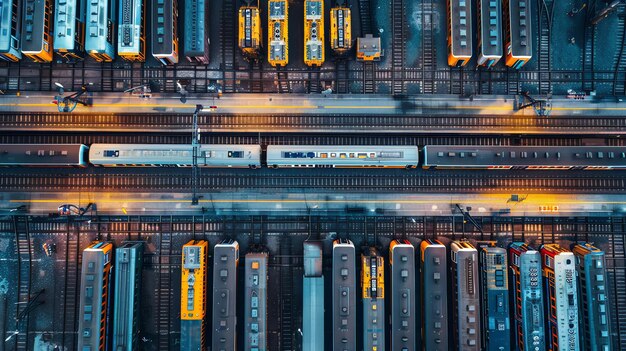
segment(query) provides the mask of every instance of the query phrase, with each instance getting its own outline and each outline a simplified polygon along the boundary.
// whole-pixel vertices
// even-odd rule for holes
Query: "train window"
[[[358,153],[358,158],[367,158],[367,154],[365,153]]]
[[[602,152],[598,152],[597,154],[598,158],[602,159],[603,157],[604,159],[604,153]]]
[[[465,158],[465,153],[464,152],[460,152],[459,155],[461,158]]]
[[[516,152],[510,152],[510,157],[512,158],[516,158]]]
[[[243,151],[229,151],[228,153],[228,157],[231,158],[243,158]]]
[[[320,156],[320,158],[328,158],[328,154],[326,153],[321,153]]]
[[[332,153],[331,152],[330,157],[335,158],[337,157],[337,154],[336,153]]]
[[[547,267],[551,267],[551,261],[552,261],[550,256],[546,255],[545,258],[545,264]]]
[[[603,267],[603,263],[602,260],[598,259],[599,260],[595,260],[595,267],[597,268],[601,268]]]
[[[347,157],[346,153],[340,153],[340,158],[345,159],[343,158],[347,158]]]
[[[350,153],[349,156],[351,158],[355,158],[355,153]]]
[[[369,156],[371,158],[376,158],[376,154],[374,153],[370,153]]]
[[[438,152],[437,155],[439,157],[443,157],[444,156],[444,152]]]
[[[614,152],[608,152],[608,153],[607,155],[609,159],[613,159],[615,157]]]
[[[94,271],[93,270],[95,267],[95,263],[93,262],[88,262],[88,268],[90,271]]]
[[[89,328],[84,328],[83,333],[83,337],[87,338],[91,336],[91,329]]]
[[[448,152],[448,156],[451,157],[455,157],[456,155],[456,153],[454,152]]]
[[[94,281],[94,275],[89,274],[87,275],[86,276],[86,280],[89,281]]]

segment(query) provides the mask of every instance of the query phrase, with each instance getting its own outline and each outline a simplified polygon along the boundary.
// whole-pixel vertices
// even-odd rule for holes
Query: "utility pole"
[[[193,116],[192,144],[192,158],[193,156],[192,165],[192,205],[198,205],[199,201],[198,190],[199,173],[198,162],[198,151],[200,144],[200,134],[198,124],[198,117],[199,113],[203,110],[203,106],[197,103]]]

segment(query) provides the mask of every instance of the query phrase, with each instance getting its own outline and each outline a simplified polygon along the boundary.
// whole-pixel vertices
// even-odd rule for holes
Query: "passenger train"
[[[268,270],[268,262],[269,256],[267,252],[260,252],[258,253],[247,253],[245,256],[245,290],[244,295],[245,299],[244,306],[244,350],[248,350],[267,351],[267,324]]]
[[[324,349],[325,342],[324,313],[325,305],[324,293],[325,289],[324,278],[322,267],[323,253],[322,242],[306,240],[303,245],[303,255],[304,265],[302,305],[302,351],[315,351]]]
[[[363,351],[372,351],[383,350],[386,344],[385,329],[386,329],[385,298],[384,258],[379,253],[375,247],[369,247],[361,256],[361,279],[362,295],[363,317]]]
[[[608,282],[607,278],[605,252],[588,243],[581,242],[573,245],[572,250],[575,256],[576,268],[578,275],[578,306],[581,349],[592,351],[600,351],[613,350],[612,343],[612,337]]]
[[[461,67],[466,65],[473,55],[472,40],[472,20],[473,16],[472,9],[472,0],[447,0],[447,27],[448,49],[448,64],[453,67]]]
[[[545,318],[543,301],[544,297],[541,275],[541,254],[523,242],[512,242],[508,249],[510,273],[511,306],[513,307],[513,318],[515,326],[514,333],[514,338],[517,349],[527,351],[545,351],[547,345],[545,337]]]
[[[99,62],[110,62],[114,60],[115,56],[115,41],[116,36],[115,31],[117,28],[116,19],[117,13],[117,0],[87,0],[87,19],[86,30],[85,49],[90,56]]]
[[[3,0],[0,4],[0,28],[4,28],[0,32],[0,59],[7,61],[18,62],[22,57],[20,48],[22,13],[22,8],[20,0]]]
[[[146,58],[145,56],[146,46],[145,19],[146,8],[148,0],[120,0],[119,16],[118,20],[119,22],[117,47],[118,55],[123,59],[129,61],[144,62]]]
[[[272,168],[313,168],[317,167],[338,168],[372,167],[385,168],[415,168],[420,166],[425,169],[509,170],[525,169],[531,170],[626,170],[626,146],[567,146],[555,147],[533,146],[470,146],[426,145],[420,152],[416,146],[388,146],[366,145],[359,146],[337,145],[268,145],[264,151],[260,145],[246,144],[199,145],[197,164],[201,167],[240,168],[258,168],[265,166]],[[151,167],[191,167],[193,163],[193,147],[189,144],[93,144],[89,147],[81,144],[0,144],[0,166],[58,166]]]
[[[127,242],[115,250],[115,258],[114,275],[115,279],[114,290],[113,317],[112,350],[117,350],[134,351],[139,350],[139,329],[141,313],[140,308],[142,280],[142,271],[144,244],[143,242]]]
[[[331,47],[337,54],[342,55],[348,53],[352,47],[351,18],[351,12],[350,8],[343,6],[331,8],[330,13],[331,42],[330,40]]]
[[[482,299],[481,308],[482,306],[483,345],[486,351],[502,351],[511,349],[511,329],[509,312],[509,298],[507,253],[505,248],[497,247],[495,242],[488,242],[484,243],[479,243],[480,256],[481,286]]]
[[[407,239],[401,240],[397,239],[392,241],[389,247],[389,260],[391,267],[391,345],[391,350],[416,350],[417,345],[416,332],[416,322],[418,319],[416,311],[416,291],[417,287],[416,282],[415,248]]]
[[[238,20],[238,45],[245,58],[249,60],[257,60],[260,54],[263,42],[262,41],[262,26],[260,12],[259,8],[256,6],[243,6],[239,9]]]
[[[52,0],[23,0],[21,39],[21,52],[32,60],[39,63],[51,62],[53,57],[53,38],[51,35],[52,18],[53,14],[52,9]]]
[[[183,53],[188,62],[199,64],[209,65],[209,41],[208,0],[186,0],[184,3],[184,30]],[[176,23],[173,23],[173,27],[176,28]],[[166,30],[171,30],[166,25]]]
[[[111,276],[113,247],[112,243],[103,241],[104,242],[94,242],[83,251],[81,274],[81,288],[78,323],[78,338],[77,350],[107,350],[109,337],[109,312],[111,299],[109,293],[111,281]]]
[[[480,351],[482,347],[480,334],[482,330],[480,322],[481,301],[480,297],[478,267],[478,253],[476,249],[469,241],[463,240],[453,241],[450,246],[451,256],[451,282],[453,294],[453,316],[452,320],[453,328],[453,339],[456,343],[459,351],[469,351],[471,350]]]
[[[267,59],[270,64],[275,67],[280,66],[285,67],[288,63],[289,55],[288,36],[288,0],[268,0],[268,55]]]
[[[152,56],[164,65],[169,65],[178,63],[179,59],[178,18],[178,0],[152,0],[151,35]]]
[[[478,49],[479,53],[477,61],[478,65],[484,66],[489,68],[496,64],[501,58],[503,54],[502,43],[502,15],[501,0],[478,0],[478,21],[477,26],[478,36]]]
[[[54,33],[53,46],[55,55],[62,58],[64,62],[73,62],[84,59],[85,31],[86,0],[56,0],[55,4]]]
[[[548,350],[555,351],[559,350],[576,351],[580,350],[579,339],[577,294],[578,294],[574,254],[557,244],[543,244],[540,249],[542,260],[542,269],[543,273],[546,308],[548,315],[546,333],[546,337],[548,344]]]
[[[420,243],[420,256],[421,262],[420,266],[421,290],[422,291],[420,304],[423,316],[422,335],[424,350],[435,351],[449,351],[448,314],[448,285],[447,252],[446,246],[437,240],[427,239]]]
[[[207,266],[208,252],[208,242],[204,240],[192,240],[183,246],[182,251],[181,284],[181,297],[180,312],[181,324],[180,347],[181,351],[194,351],[205,350],[206,340],[206,324],[207,280],[209,270]]]
[[[213,258],[213,301],[212,305],[213,309],[212,329],[212,350],[237,350],[237,320],[236,316],[237,310],[237,270],[239,259],[239,245],[237,241],[230,239],[226,239],[215,246]]]
[[[509,67],[518,69],[525,65],[532,57],[532,43],[534,39],[532,33],[531,0],[503,0],[503,11],[504,15],[503,19],[504,29],[504,44],[505,64]]]
[[[305,21],[304,26],[304,61],[307,66],[315,66],[320,67],[324,63],[325,57],[324,21],[324,4],[323,0],[305,0],[304,17]]]
[[[333,242],[332,261],[332,312],[333,310],[332,340],[333,350],[357,351],[356,344],[357,325],[356,316],[357,312],[356,301],[356,287],[357,283],[355,247],[351,240],[345,239],[338,239]]]

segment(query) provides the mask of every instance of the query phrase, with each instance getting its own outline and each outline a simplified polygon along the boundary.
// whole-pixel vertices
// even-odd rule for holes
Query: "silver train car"
[[[237,350],[236,321],[237,269],[239,258],[239,245],[237,241],[229,239],[223,241],[215,246],[214,251],[213,278],[213,300],[212,339],[212,350]]]
[[[117,0],[88,0],[87,5],[87,21],[85,35],[85,49],[90,56],[99,62],[110,62],[114,60],[115,56],[115,37],[117,10]]]
[[[115,281],[113,299],[114,297],[113,309],[112,313],[113,317],[113,327],[112,350],[117,350],[134,351],[139,349],[138,342],[139,325],[142,278],[142,267],[144,247],[144,242],[127,242],[115,250],[115,262],[114,271]]]
[[[303,295],[302,299],[303,307],[302,346],[302,351],[311,351],[324,350],[325,340],[324,317],[324,278],[322,268],[322,260],[323,254],[322,243],[318,241],[305,241],[303,247],[304,268],[303,287]]]
[[[447,259],[446,246],[439,241],[430,239],[426,239],[421,242],[420,247],[420,258],[421,262],[420,267],[421,286],[422,288],[421,303],[423,314],[422,337],[424,350],[441,351],[448,351],[449,347],[448,320],[448,284]]]
[[[209,42],[208,7],[208,1],[202,0],[186,0],[184,3],[184,29],[183,52],[185,57],[189,62],[206,65],[209,64]]]
[[[478,267],[479,263],[477,250],[472,244],[464,240],[454,241],[450,244],[451,257],[451,271],[452,275],[451,279],[453,295],[453,334],[459,351],[481,350],[481,337],[480,312],[481,304],[480,297]]]
[[[386,343],[385,331],[386,327],[385,301],[384,270],[384,259],[375,247],[369,247],[361,256],[361,274],[363,317],[363,351],[371,351],[384,350]]]
[[[118,55],[125,60],[130,61],[145,62],[146,41],[144,17],[146,4],[148,0],[120,0],[118,23],[117,46]]]
[[[607,278],[605,255],[604,251],[600,250],[589,243],[580,243],[573,245],[572,250],[575,256],[577,274],[578,272],[578,287],[579,324],[581,340],[581,347],[584,350],[595,351],[608,351],[613,350],[612,343],[611,322],[609,298],[609,292]]]
[[[557,244],[543,244],[540,249],[544,282],[546,308],[548,312],[548,321],[546,332],[549,349],[554,350],[580,351],[578,320],[577,284],[574,254]]]
[[[88,166],[86,158],[88,147],[82,144],[0,144],[0,166],[46,166],[65,167],[69,166],[82,167]]]
[[[267,289],[268,273],[267,269],[268,263],[268,253],[262,252],[260,253],[249,253],[245,255],[245,273],[244,334],[244,350],[267,351]]]
[[[21,52],[35,62],[43,63],[52,61],[53,53],[53,38],[50,30],[52,23],[52,0],[23,0],[22,23],[20,45],[21,43]]]
[[[120,166],[127,167],[131,166],[152,167],[168,166],[177,167],[191,167],[193,163],[193,149],[191,145],[185,144],[172,144],[168,145],[154,144],[92,144],[89,150],[89,162],[95,166]],[[261,164],[261,147],[257,145],[199,145],[197,165],[203,167],[259,168]]]
[[[541,351],[546,350],[545,329],[545,317],[543,301],[543,286],[541,276],[541,256],[539,252],[530,248],[527,244],[520,242],[512,242],[508,248],[510,275],[511,305],[514,311],[515,333],[514,338],[518,350],[531,351]]]
[[[349,168],[370,167],[403,168],[413,168],[417,167],[419,159],[417,146],[325,146],[301,145],[297,146],[285,145],[269,145],[267,149],[267,164],[269,168],[310,167]]]
[[[178,19],[178,0],[157,0],[152,2],[152,29],[151,33],[152,43],[152,56],[165,65],[170,65],[178,63],[179,59]]]
[[[81,275],[81,288],[78,327],[78,339],[77,350],[108,350],[108,333],[110,297],[109,290],[111,279],[111,262],[113,251],[113,245],[109,242],[94,242],[83,251]]]
[[[3,0],[0,4],[0,28],[4,28],[0,32],[0,59],[7,61],[17,62],[23,57],[20,50],[21,28],[22,14],[21,16],[22,7],[19,0]]]
[[[340,351],[356,351],[356,277],[356,265],[355,246],[349,239],[338,239],[333,242],[332,280],[333,312],[333,350]]]
[[[554,147],[544,146],[477,146],[429,145],[423,147],[423,168],[428,169],[434,168],[439,169],[507,169],[550,170],[573,170],[577,169],[594,170],[626,169],[626,147],[585,146],[569,147],[558,146]]]
[[[511,323],[509,313],[509,290],[507,273],[508,269],[506,249],[495,246],[495,242],[479,243],[480,255],[481,288],[482,296],[482,325],[484,330],[482,334],[484,351],[503,351],[511,349]]]
[[[54,42],[53,46],[55,54],[66,62],[73,62],[84,59],[85,31],[86,0],[55,0],[54,35]]]
[[[415,304],[416,296],[415,247],[407,240],[395,240],[391,242],[389,249],[389,259],[391,267],[391,329],[391,350],[416,350],[416,315]]]
[[[479,53],[477,61],[478,65],[484,66],[489,68],[496,64],[501,58],[503,54],[502,33],[502,8],[501,4],[502,0],[477,0],[478,8],[478,49]]]

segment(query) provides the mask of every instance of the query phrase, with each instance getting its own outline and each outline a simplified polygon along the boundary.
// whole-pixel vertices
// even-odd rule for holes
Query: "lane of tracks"
[[[205,192],[240,191],[271,191],[360,192],[461,193],[490,192],[496,193],[570,193],[593,194],[626,193],[626,172],[614,171],[517,171],[513,173],[508,171],[430,171],[418,170],[402,171],[374,170],[367,172],[360,170],[265,170],[203,170],[199,180],[199,190]],[[138,170],[85,170],[67,170],[13,171],[0,173],[0,192],[72,192],[76,191],[99,192],[186,192],[191,190],[191,170]]]
[[[203,132],[288,132],[292,133],[313,132],[339,133],[346,132],[371,133],[404,133],[408,132],[449,133],[533,133],[568,134],[574,132],[578,134],[623,134],[626,130],[626,118],[613,116],[546,116],[522,115],[504,116],[500,115],[462,116],[424,115],[426,116],[344,114],[332,115],[299,115],[279,114],[257,115],[236,115],[213,113],[199,115],[199,125]],[[170,114],[165,112],[158,114],[135,114],[113,115],[91,114],[27,113],[0,113],[0,124],[4,130],[51,130],[113,131],[179,132],[192,129],[192,114]]]

